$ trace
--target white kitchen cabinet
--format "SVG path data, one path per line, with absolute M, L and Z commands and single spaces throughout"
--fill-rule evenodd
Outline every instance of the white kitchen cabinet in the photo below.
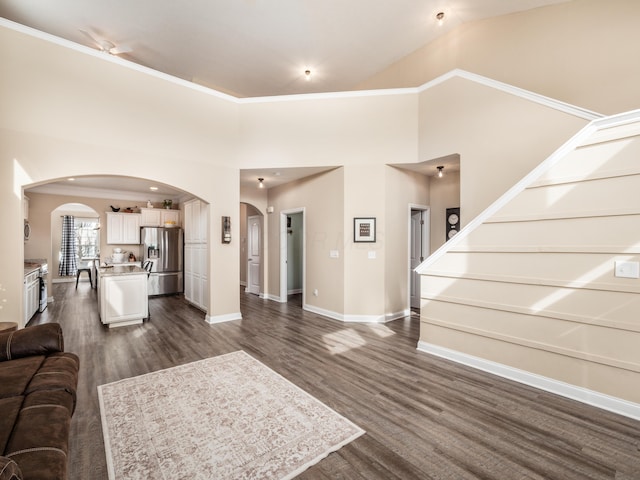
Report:
M 207 280 L 207 266 L 208 248 L 207 244 L 191 244 L 185 244 L 185 256 L 184 261 L 185 271 L 184 275 L 185 283 L 184 287 L 185 299 L 194 305 L 204 310 L 207 310 L 208 281 Z
M 184 221 L 185 239 L 185 243 L 202 243 L 207 241 L 208 213 L 207 205 L 198 200 L 185 203 L 185 217 Z
M 129 213 L 119 213 L 107 212 L 107 244 L 140 244 L 140 230 L 141 214 Z
M 39 300 L 40 286 L 39 273 L 37 270 L 24 276 L 24 326 L 38 310 L 39 306 Z
M 117 266 L 110 268 L 99 268 L 98 273 L 98 303 L 101 322 L 110 327 L 142 323 L 143 319 L 148 318 L 148 286 L 147 282 L 148 276 L 146 271 L 136 266 Z
M 157 209 L 141 208 L 141 226 L 159 227 L 163 227 L 168 224 L 178 227 L 180 224 L 180 210 L 164 209 Z
M 161 223 L 161 213 L 160 209 L 140 208 L 141 219 L 141 223 L 140 221 L 141 226 L 159 227 Z
M 198 200 L 194 200 L 185 204 L 184 224 L 185 240 L 184 275 L 185 282 L 184 289 L 185 299 L 197 307 L 207 311 L 208 307 L 208 251 L 209 247 L 207 239 L 208 225 L 208 206 Z

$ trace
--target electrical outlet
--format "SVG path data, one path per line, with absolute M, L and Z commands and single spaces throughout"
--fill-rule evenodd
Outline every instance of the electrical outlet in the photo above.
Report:
M 622 278 L 633 278 L 635 279 L 640 278 L 640 262 L 628 261 L 615 261 L 615 276 Z
M 313 291 L 313 295 L 316 296 L 318 296 L 319 292 L 318 294 L 318 289 L 314 289 Z

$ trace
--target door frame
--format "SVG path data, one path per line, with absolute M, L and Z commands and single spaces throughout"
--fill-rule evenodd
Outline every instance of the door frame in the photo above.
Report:
M 306 218 L 305 207 L 290 209 L 280 211 L 280 301 L 282 303 L 286 303 L 288 296 L 288 274 L 287 261 L 288 257 L 287 224 L 287 216 L 293 214 L 302 213 L 302 223 L 303 227 L 302 238 L 302 305 L 306 305 Z
M 412 211 L 421 211 L 423 223 L 422 228 L 422 242 L 421 251 L 424 253 L 423 258 L 426 259 L 430 254 L 430 207 L 425 205 L 409 204 L 407 222 L 408 226 L 407 257 L 407 269 L 408 275 L 407 282 L 407 311 L 411 312 L 411 278 L 412 274 L 411 263 L 412 224 L 411 219 L 412 215 Z

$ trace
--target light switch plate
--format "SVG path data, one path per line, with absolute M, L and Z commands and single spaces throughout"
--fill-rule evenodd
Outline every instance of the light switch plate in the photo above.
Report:
M 640 278 L 640 262 L 628 261 L 615 261 L 615 276 L 622 278 Z
M 337 250 L 330 250 L 330 258 L 339 258 L 339 251 Z
M 369 251 L 368 254 L 368 259 L 375 259 L 376 257 L 376 251 Z

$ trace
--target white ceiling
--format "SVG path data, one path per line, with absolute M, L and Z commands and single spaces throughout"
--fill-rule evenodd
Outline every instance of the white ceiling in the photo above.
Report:
M 567 0 L 190 0 L 186 1 L 166 0 L 0 0 L 0 16 L 83 45 L 98 47 L 82 31 L 90 33 L 98 40 L 107 40 L 117 47 L 129 47 L 133 51 L 120 55 L 129 60 L 166 73 L 238 96 L 247 97 L 348 90 L 444 33 L 463 23 L 562 2 Z M 445 13 L 445 23 L 439 27 L 434 16 L 441 11 Z M 305 69 L 313 71 L 311 81 L 305 81 Z
M 121 49 L 131 48 L 131 52 L 119 54 L 122 58 L 180 78 L 240 97 L 250 97 L 353 90 L 360 83 L 412 52 L 462 23 L 563 2 L 568 0 L 190 0 L 186 1 L 166 0 L 0 0 L 0 16 L 13 21 L 83 45 L 100 48 L 87 34 Z M 99 177 L 70 183 L 65 180 L 49 186 L 37 187 L 34 191 L 51 188 L 67 191 L 86 188 L 138 192 L 142 198 L 149 193 L 149 182 L 130 179 Z M 260 177 L 271 187 L 328 169 L 282 169 L 278 172 L 266 169 L 241 172 L 241 184 L 250 185 Z M 179 197 L 183 193 L 163 185 L 158 196 Z M 444 25 L 438 26 L 435 16 L 440 11 L 445 13 Z M 306 81 L 304 72 L 307 68 L 312 71 L 311 80 Z

